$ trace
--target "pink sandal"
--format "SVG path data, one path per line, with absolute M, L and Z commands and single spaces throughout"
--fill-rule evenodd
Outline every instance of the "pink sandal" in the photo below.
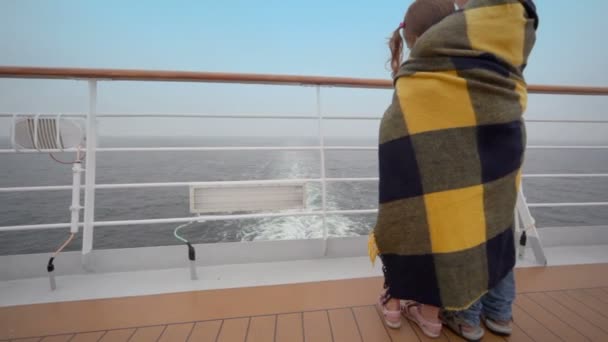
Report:
M 401 310 L 396 311 L 392 311 L 387 309 L 384 303 L 384 298 L 385 297 L 381 296 L 378 301 L 377 305 L 378 311 L 383 315 L 385 324 L 389 327 L 393 329 L 399 329 L 401 326 Z
M 413 301 L 407 300 L 402 302 L 401 309 L 402 307 L 402 313 L 404 317 L 418 325 L 418 326 L 422 331 L 425 335 L 431 338 L 438 338 L 441 334 L 442 324 L 429 321 L 422 316 L 421 309 L 423 304 Z

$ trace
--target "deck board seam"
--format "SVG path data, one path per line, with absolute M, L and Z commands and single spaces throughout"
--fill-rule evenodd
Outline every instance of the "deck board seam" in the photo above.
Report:
M 565 291 L 565 295 L 576 301 L 585 306 L 600 316 L 604 317 L 604 318 L 608 319 L 608 316 L 607 316 L 603 313 L 602 312 L 597 310 L 596 308 L 589 305 L 583 301 L 570 294 L 569 291 Z
M 566 321 L 546 308 L 541 304 L 536 301 L 532 298 L 528 296 L 523 296 L 526 298 L 537 305 L 543 309 L 547 312 L 552 316 L 556 318 L 561 322 L 565 324 L 565 325 L 578 333 L 584 337 L 588 340 L 590 340 L 583 332 L 578 330 L 577 327 L 571 325 Z M 572 311 L 566 308 L 568 312 L 572 312 Z
M 251 315 L 248 319 L 247 324 L 245 335 L 243 341 L 244 342 L 246 342 L 248 340 L 248 336 L 250 331 L 251 322 L 252 318 Z
M 517 307 L 517 308 L 525 313 L 535 321 L 538 325 L 542 327 L 548 331 L 559 340 L 564 342 L 568 342 L 569 341 L 565 341 L 561 336 L 559 336 L 553 331 L 548 327 L 543 324 L 535 317 L 529 312 L 526 310 L 520 305 L 516 303 L 515 303 L 512 305 Z
M 164 327 L 160 335 L 157 337 L 156 342 L 160 341 L 160 340 L 166 331 L 168 326 L 169 325 L 164 325 Z
M 135 328 L 127 340 L 127 342 L 131 341 L 132 338 L 135 334 L 137 330 L 136 328 Z M 122 329 L 117 329 L 120 330 Z
M 192 326 L 187 336 L 186 337 L 185 342 L 188 342 L 192 334 L 197 323 L 192 323 Z
M 274 315 L 274 329 L 273 338 L 273 342 L 276 342 L 277 336 L 278 319 L 278 315 Z
M 592 297 L 597 300 L 604 303 L 608 304 L 608 301 L 605 300 L 600 297 L 599 297 L 594 294 L 590 292 L 592 290 L 583 290 L 585 291 L 584 293 L 589 296 Z M 601 292 L 601 289 L 597 289 L 600 290 Z
M 102 335 L 98 338 L 96 342 L 98 342 L 102 340 L 106 335 L 108 333 L 107 329 L 106 331 L 104 331 Z
M 224 326 L 225 320 L 222 320 L 220 326 L 220 328 L 219 328 L 215 338 L 214 341 L 217 342 L 219 341 L 219 336 L 220 336 Z
M 531 341 L 536 342 L 536 340 L 531 336 L 519 325 L 515 322 L 513 322 L 513 325 L 517 326 L 519 330 L 531 340 Z M 506 338 L 504 339 L 508 341 Z
M 591 325 L 592 325 L 600 330 L 606 334 L 608 334 L 608 331 L 606 330 L 602 327 L 589 320 L 579 313 L 572 308 L 568 307 L 565 303 L 563 303 L 558 299 L 554 297 L 549 294 L 546 295 L 559 305 L 575 314 L 585 321 Z
M 362 342 L 366 342 L 364 341 L 363 340 L 363 335 L 361 331 L 359 323 L 354 312 L 353 306 L 352 308 L 351 306 L 350 311 L 354 321 L 357 328 L 358 333 Z
M 308 342 L 307 338 L 306 337 L 306 322 L 304 318 L 304 313 L 301 314 L 302 320 L 302 326 L 303 340 L 304 342 Z
M 333 327 L 330 317 L 329 312 L 328 310 L 325 310 L 325 312 L 329 326 L 330 330 L 330 334 L 332 342 L 335 342 Z
M 304 323 L 304 314 L 302 313 L 300 313 L 301 322 L 302 330 L 301 328 L 302 334 L 302 341 L 305 342 L 306 342 L 306 337 Z

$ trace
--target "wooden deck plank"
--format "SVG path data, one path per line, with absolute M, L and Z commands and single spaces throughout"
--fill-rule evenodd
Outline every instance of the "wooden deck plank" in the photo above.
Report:
M 348 309 L 337 309 L 329 311 L 329 318 L 334 342 L 360 342 L 362 341 L 356 321 L 352 311 L 349 307 Z
M 572 290 L 566 292 L 569 296 L 588 306 L 591 309 L 597 313 L 597 314 L 608 318 L 608 304 L 603 302 L 604 301 L 599 300 L 593 296 L 588 294 L 583 290 Z
M 277 316 L 276 331 L 276 342 L 304 342 L 303 321 L 303 313 L 295 313 L 293 314 L 286 314 Z
M 584 304 L 576 300 L 569 296 L 565 293 L 561 292 L 548 292 L 547 295 L 577 314 L 604 332 L 608 334 L 608 319 L 595 313 L 595 312 Z
M 247 336 L 247 342 L 273 342 L 275 338 L 275 334 L 276 316 L 266 316 L 262 317 L 252 317 L 249 328 L 249 332 Z
M 71 339 L 70 342 L 97 342 L 104 336 L 106 332 L 94 332 L 90 333 L 82 333 L 78 334 Z
M 194 326 L 194 323 L 187 323 L 185 324 L 181 324 L 169 325 L 165 330 L 158 341 L 161 342 L 174 342 L 187 341 L 188 338 Z
M 496 335 L 491 332 L 487 329 L 485 329 L 485 334 L 483 340 L 485 342 L 505 342 L 505 338 L 501 336 Z M 454 341 L 454 339 L 450 338 L 450 342 Z M 466 341 L 464 340 L 462 339 L 462 341 Z
M 375 307 L 371 306 L 359 307 L 352 309 L 355 316 L 355 319 L 360 331 L 361 337 L 363 342 L 391 342 L 391 339 L 379 316 Z
M 10 342 L 37 342 L 41 341 L 41 338 L 39 337 L 35 337 L 37 338 L 31 338 L 19 339 L 11 340 Z M 8 342 L 10 341 L 6 340 L 1 341 L 4 342 Z
M 608 292 L 604 292 L 601 288 L 595 288 L 597 289 L 593 289 L 583 290 L 583 292 L 593 297 L 598 300 L 602 301 L 604 303 L 608 303 Z
M 129 340 L 129 342 L 156 342 L 163 332 L 166 326 L 156 326 L 154 327 L 146 327 L 137 329 L 133 335 Z
M 317 311 L 313 312 L 308 312 L 304 313 L 303 318 L 303 326 L 304 332 L 305 342 L 332 342 L 332 335 L 327 311 Z
M 520 295 L 515 303 L 522 308 L 527 313 L 544 326 L 551 330 L 552 332 L 566 341 L 583 341 L 587 339 L 573 327 L 568 324 L 561 318 L 545 308 L 544 308 L 525 295 Z
M 220 330 L 220 333 L 217 339 L 218 342 L 244 342 L 247 335 L 247 331 L 249 326 L 250 320 L 249 318 L 241 318 L 239 319 L 235 319 L 225 320 Z
M 229 318 L 274 315 L 287 312 L 300 312 L 359 306 L 373 305 L 377 299 L 376 295 L 382 284 L 382 278 L 375 278 L 342 280 L 313 283 L 189 292 L 157 295 L 52 303 L 0 308 L 0 340 L 32 336 L 59 335 L 67 332 L 76 333 L 161 325 L 218 320 Z M 608 264 L 524 269 L 516 270 L 519 293 L 596 288 L 608 288 Z M 157 310 L 160 306 L 165 310 Z
M 532 338 L 536 342 L 547 342 L 564 341 L 552 332 L 546 327 L 536 320 L 526 312 L 517 305 L 513 305 L 513 309 L 514 319 L 515 323 L 523 330 L 525 334 Z
M 608 264 L 591 264 L 587 265 L 560 266 L 554 267 L 544 267 L 522 268 L 516 269 L 516 280 L 518 293 L 554 291 L 558 291 L 578 289 L 604 287 L 608 287 Z
M 194 327 L 188 341 L 197 342 L 215 342 L 219 334 L 220 329 L 222 325 L 222 321 L 218 320 L 217 321 L 201 322 L 197 323 Z
M 41 340 L 43 342 L 68 342 L 73 336 L 73 334 L 69 334 L 71 335 L 64 335 L 58 336 L 46 337 Z
M 378 291 L 382 286 L 382 278 L 355 279 L 245 288 L 198 291 L 155 295 L 30 305 L 10 308 L 0 308 L 0 339 L 59 334 L 66 332 L 85 332 L 137 327 L 217 320 L 228 318 L 273 315 L 284 313 L 311 311 L 373 304 L 377 298 Z
M 513 342 L 535 342 L 532 338 L 525 333 L 517 324 L 512 324 L 512 332 L 511 336 L 505 338 L 506 341 Z
M 61 336 L 65 334 L 80 334 L 92 332 L 107 331 L 113 336 L 113 331 L 119 331 L 121 335 L 116 337 L 116 341 L 124 341 L 124 334 L 132 333 L 135 340 L 140 338 L 142 332 L 151 333 L 159 327 L 186 322 L 199 322 L 218 321 L 239 317 L 278 316 L 276 326 L 277 340 L 284 334 L 278 320 L 286 312 L 311 312 L 373 305 L 382 282 L 382 278 L 367 278 L 301 284 L 167 294 L 44 304 L 0 308 L 0 340 L 13 340 L 30 336 Z M 517 269 L 518 293 L 534 294 L 546 291 L 552 291 L 548 296 L 554 306 L 559 306 L 571 316 L 578 317 L 594 327 L 589 334 L 580 328 L 578 332 L 592 339 L 597 338 L 608 332 L 608 310 L 606 300 L 608 293 L 608 264 L 525 269 Z M 423 339 L 419 331 L 406 326 L 397 335 L 415 333 Z M 157 327 L 147 332 L 146 328 L 135 329 L 134 327 Z M 390 332 L 388 337 L 395 338 L 395 332 Z M 300 333 L 305 330 L 300 321 Z M 446 334 L 445 339 L 455 339 Z M 102 342 L 111 341 L 103 337 Z M 165 310 L 156 310 L 161 306 Z
M 530 294 L 526 294 L 525 296 L 566 322 L 571 326 L 577 328 L 575 329 L 590 340 L 598 342 L 608 341 L 608 334 L 596 326 L 590 323 L 575 312 L 566 307 L 544 293 L 532 293 Z
M 127 342 L 134 334 L 136 329 L 120 329 L 122 330 L 117 330 L 109 331 L 103 336 L 99 342 Z

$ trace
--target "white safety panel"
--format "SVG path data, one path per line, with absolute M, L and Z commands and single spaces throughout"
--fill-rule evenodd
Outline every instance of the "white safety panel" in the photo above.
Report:
M 212 213 L 262 211 L 270 211 L 283 210 L 302 209 L 306 208 L 306 190 L 304 184 L 296 184 L 280 185 L 210 185 L 195 185 L 190 187 L 190 209 L 191 213 Z

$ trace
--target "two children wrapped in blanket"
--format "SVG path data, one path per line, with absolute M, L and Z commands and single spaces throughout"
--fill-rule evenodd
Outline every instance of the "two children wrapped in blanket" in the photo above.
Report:
M 388 326 L 396 329 L 401 326 L 401 315 L 417 324 L 425 335 L 435 338 L 440 336 L 443 323 L 466 340 L 479 341 L 485 334 L 481 322 L 493 333 L 511 335 L 511 308 L 515 295 L 513 230 L 513 216 L 525 146 L 525 130 L 522 117 L 527 100 L 523 70 L 533 46 L 538 19 L 533 0 L 415 0 L 389 42 L 391 54 L 390 64 L 395 82 L 394 101 L 383 117 L 380 132 L 379 162 L 380 168 L 380 206 L 377 225 L 370 237 L 370 257 L 381 256 L 387 289 L 380 298 L 378 306 Z M 402 65 L 404 43 L 412 53 Z

